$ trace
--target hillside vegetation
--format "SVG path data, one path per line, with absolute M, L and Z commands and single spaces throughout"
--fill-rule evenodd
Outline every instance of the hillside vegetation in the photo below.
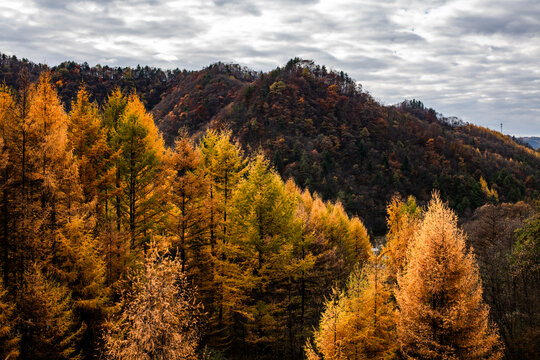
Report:
M 378 103 L 359 85 L 342 72 L 330 71 L 309 61 L 294 58 L 285 66 L 266 73 L 257 73 L 236 65 L 218 63 L 199 71 L 163 70 L 145 67 L 129 68 L 90 67 L 70 62 L 51 68 L 51 78 L 65 104 L 69 104 L 81 82 L 84 82 L 96 101 L 102 105 L 108 92 L 117 87 L 137 92 L 147 109 L 152 112 L 168 146 L 172 146 L 180 128 L 185 128 L 192 135 L 198 137 L 207 129 L 231 129 L 233 135 L 250 154 L 261 149 L 284 179 L 292 178 L 301 186 L 318 193 L 325 199 L 340 199 L 348 212 L 362 217 L 370 230 L 377 234 L 384 233 L 384 209 L 393 194 L 413 195 L 425 203 L 432 189 L 440 190 L 441 195 L 460 216 L 470 216 L 476 208 L 486 203 L 511 202 L 535 198 L 540 187 L 540 154 L 508 137 L 492 130 L 464 123 L 454 118 L 446 118 L 416 100 L 406 101 L 394 106 L 384 106 Z M 45 67 L 4 56 L 0 74 L 8 85 L 18 87 L 14 74 L 23 66 L 29 67 L 34 77 Z
M 108 81 L 92 78 L 93 69 L 69 63 L 45 72 L 41 66 L 2 57 L 4 73 L 10 74 L 11 64 L 19 66 L 19 73 L 0 88 L 0 358 L 18 359 L 306 359 L 310 360 L 423 358 L 442 359 L 535 359 L 539 351 L 540 216 L 531 199 L 538 192 L 538 153 L 494 131 L 443 118 L 414 100 L 391 107 L 381 106 L 348 77 L 298 59 L 268 74 L 254 73 L 233 65 L 216 64 L 199 72 L 163 72 L 158 69 L 140 68 L 127 90 L 120 89 L 132 69 L 108 69 Z M 150 73 L 168 74 L 158 101 L 151 96 L 155 89 Z M 75 85 L 79 88 L 69 105 L 61 100 Z M 371 233 L 387 235 L 375 241 Z

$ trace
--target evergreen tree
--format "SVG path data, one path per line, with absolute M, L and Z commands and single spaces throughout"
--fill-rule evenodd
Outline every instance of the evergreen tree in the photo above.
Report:
M 106 176 L 107 172 L 110 167 L 109 159 L 111 151 L 107 142 L 107 136 L 106 129 L 102 124 L 101 116 L 97 107 L 94 103 L 90 102 L 89 95 L 84 85 L 78 92 L 76 99 L 72 104 L 69 119 L 68 136 L 74 155 L 77 159 L 80 179 L 84 194 L 85 202 L 95 201 L 99 200 L 99 205 L 96 209 L 103 211 L 102 207 L 103 195 L 107 181 L 111 180 Z
M 398 277 L 397 303 L 398 307 L 397 326 L 400 347 L 404 356 L 408 358 L 435 359 L 498 359 L 502 357 L 501 346 L 497 332 L 489 321 L 489 308 L 482 300 L 482 286 L 473 252 L 466 250 L 464 233 L 457 227 L 457 217 L 435 194 L 428 207 L 427 211 L 411 246 L 404 274 Z
M 97 345 L 108 308 L 110 289 L 106 287 L 106 269 L 101 250 L 100 238 L 93 236 L 92 231 L 95 219 L 82 212 L 73 216 L 70 222 L 64 226 L 59 239 L 57 254 L 57 260 L 58 264 L 55 268 L 55 277 L 68 286 L 71 291 L 72 308 L 77 321 L 86 328 L 82 336 L 80 347 L 83 353 L 90 359 L 95 354 Z
M 98 220 L 98 231 L 102 234 L 103 240 L 103 251 L 105 255 L 106 263 L 107 284 L 111 285 L 117 281 L 125 270 L 127 262 L 128 252 L 128 244 L 126 244 L 123 234 L 122 194 L 123 188 L 121 182 L 120 172 L 118 171 L 122 144 L 116 141 L 120 119 L 124 112 L 128 101 L 127 97 L 117 87 L 109 96 L 103 112 L 102 125 L 106 134 L 107 146 L 109 152 L 106 156 L 106 162 L 99 167 L 103 171 L 102 192 L 102 200 L 98 201 L 98 211 L 101 203 L 103 202 L 103 208 Z
M 540 279 L 540 203 L 537 203 L 536 214 L 527 219 L 521 228 L 516 231 L 517 241 L 515 245 L 510 258 L 511 260 L 513 280 L 520 282 L 524 290 L 523 296 L 517 299 L 517 312 L 514 307 L 512 312 L 519 316 L 519 325 L 516 330 L 521 334 L 517 338 L 518 346 L 521 358 L 534 358 L 540 350 L 540 346 L 538 342 L 540 334 L 540 290 L 537 285 Z
M 237 264 L 232 261 L 230 257 L 235 250 L 233 246 L 229 241 L 227 225 L 230 221 L 229 217 L 233 192 L 245 171 L 246 161 L 238 143 L 232 141 L 230 132 L 221 133 L 211 130 L 204 135 L 199 145 L 201 157 L 201 163 L 207 186 L 206 200 L 207 220 L 207 242 L 210 249 L 206 253 L 210 256 L 206 261 L 210 269 L 207 279 L 202 279 L 201 296 L 209 301 L 209 338 L 211 346 L 218 349 L 229 349 L 232 341 L 231 326 L 233 321 L 232 316 L 238 317 L 239 312 L 235 313 L 230 311 L 242 302 L 242 281 Z M 230 280 L 233 284 L 227 284 Z

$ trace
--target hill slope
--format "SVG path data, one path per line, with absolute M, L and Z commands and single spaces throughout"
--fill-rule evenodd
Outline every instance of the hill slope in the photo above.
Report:
M 167 143 L 172 144 L 180 128 L 184 127 L 196 137 L 207 128 L 229 128 L 249 152 L 264 151 L 284 178 L 292 177 L 301 185 L 319 193 L 326 199 L 341 199 L 348 211 L 360 215 L 375 234 L 385 231 L 385 206 L 393 194 L 413 195 L 423 202 L 428 199 L 432 190 L 436 188 L 460 215 L 468 215 L 476 208 L 489 201 L 504 201 L 512 202 L 537 196 L 540 186 L 540 154 L 497 132 L 441 116 L 418 101 L 407 101 L 395 106 L 382 106 L 344 73 L 330 71 L 309 61 L 293 59 L 286 66 L 266 73 L 256 73 L 236 65 L 216 64 L 199 71 L 164 70 L 145 67 L 129 68 L 90 67 L 69 62 L 50 69 L 59 92 L 67 108 L 82 80 L 90 88 L 99 104 L 115 86 L 137 92 L 154 115 Z M 15 76 L 22 67 L 28 68 L 30 76 L 36 77 L 46 67 L 3 55 L 0 60 L 0 79 L 16 89 Z
M 540 187 L 539 154 L 494 131 L 440 116 L 432 109 L 425 109 L 420 101 L 408 101 L 396 106 L 382 106 L 343 73 L 329 72 L 311 62 L 296 59 L 289 62 L 286 66 L 252 78 L 231 75 L 228 68 L 218 72 L 213 66 L 198 73 L 197 78 L 209 77 L 212 81 L 199 81 L 197 94 L 205 94 L 202 101 L 194 101 L 193 93 L 185 90 L 170 93 L 156 108 L 160 112 L 155 112 L 162 130 L 166 132 L 184 125 L 195 134 L 209 126 L 217 128 L 231 128 L 244 146 L 252 151 L 262 148 L 285 178 L 293 177 L 299 184 L 320 193 L 326 198 L 340 198 L 349 211 L 360 214 L 376 233 L 384 232 L 385 223 L 385 205 L 394 193 L 411 194 L 422 200 L 427 200 L 433 188 L 438 189 L 460 215 L 467 215 L 477 207 L 489 201 L 489 190 L 496 190 L 500 201 L 517 201 L 536 194 Z M 223 108 L 218 112 L 214 109 L 211 117 L 199 115 L 205 104 L 218 98 Z M 220 93 L 212 93 L 208 87 L 219 87 Z M 482 190 L 481 177 L 488 184 Z M 185 102 L 187 93 L 192 102 Z M 176 104 L 165 108 L 165 104 Z

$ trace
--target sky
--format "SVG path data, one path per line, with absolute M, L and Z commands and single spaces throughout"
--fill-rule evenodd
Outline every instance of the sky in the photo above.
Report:
M 267 71 L 283 65 L 291 58 L 300 57 L 348 74 L 376 99 L 386 105 L 395 104 L 406 99 L 417 99 L 446 116 L 457 116 L 465 121 L 498 130 L 503 122 L 503 133 L 519 136 L 540 136 L 540 0 L 438 0 L 428 1 L 406 0 L 275 0 L 271 1 L 255 0 L 105 0 L 83 1 L 51 0 L 7 0 L 0 2 L 0 52 L 52 66 L 66 60 L 113 66 L 149 66 L 197 70 L 217 61 L 237 63 L 255 70 Z

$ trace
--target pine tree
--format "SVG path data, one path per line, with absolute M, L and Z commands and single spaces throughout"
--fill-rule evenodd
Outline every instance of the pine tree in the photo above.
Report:
M 69 119 L 68 136 L 74 155 L 77 159 L 79 172 L 80 182 L 83 187 L 85 202 L 98 201 L 102 205 L 103 197 L 108 178 L 106 177 L 107 171 L 110 167 L 109 159 L 111 151 L 107 142 L 107 136 L 106 129 L 102 124 L 101 116 L 97 107 L 94 103 L 90 102 L 89 95 L 84 85 L 78 92 L 76 100 L 72 104 Z M 96 209 L 102 210 L 102 206 L 96 206 Z
M 28 163 L 32 171 L 29 175 L 31 181 L 35 186 L 30 194 L 33 204 L 29 204 L 38 215 L 38 220 L 34 215 L 30 221 L 40 225 L 39 236 L 35 238 L 32 247 L 31 257 L 35 259 L 40 255 L 41 259 L 55 265 L 60 231 L 70 220 L 72 215 L 77 212 L 82 202 L 82 190 L 78 181 L 78 169 L 68 142 L 67 130 L 68 120 L 58 97 L 50 83 L 50 75 L 46 72 L 40 79 L 33 93 L 29 110 L 28 142 L 29 146 Z
M 344 318 L 346 310 L 343 302 L 344 293 L 334 288 L 331 297 L 325 301 L 324 308 L 318 327 L 314 334 L 314 338 L 315 348 L 309 339 L 306 345 L 306 357 L 310 360 L 322 359 L 327 360 L 336 360 L 345 359 L 344 347 L 343 340 L 347 338 L 349 329 L 346 328 Z
M 0 265 L 2 269 L 2 274 L 1 278 L 3 283 L 9 283 L 11 272 L 12 253 L 15 247 L 10 229 L 10 224 L 13 220 L 12 210 L 9 203 L 11 190 L 10 187 L 13 175 L 12 168 L 9 163 L 9 149 L 6 144 L 8 133 L 8 124 L 13 121 L 10 119 L 13 117 L 14 105 L 10 90 L 3 86 L 0 89 L 0 194 L 1 198 L 0 213 L 0 222 L 1 226 L 0 235 L 1 252 L 0 257 Z
M 110 289 L 106 287 L 106 279 L 105 264 L 101 251 L 100 237 L 93 236 L 92 231 L 95 219 L 84 213 L 80 213 L 73 216 L 70 222 L 64 226 L 58 242 L 57 259 L 58 264 L 55 268 L 55 278 L 59 279 L 61 283 L 67 285 L 71 291 L 71 305 L 77 322 L 86 328 L 82 336 L 80 347 L 83 353 L 90 357 L 95 354 L 100 332 L 108 310 L 109 304 Z
M 349 221 L 349 226 L 348 233 L 349 237 L 348 241 L 349 251 L 355 265 L 361 267 L 368 262 L 372 252 L 368 233 L 366 228 L 362 222 L 358 217 L 354 217 Z
M 20 91 L 15 95 L 4 86 L 1 88 L 0 119 L 4 155 L 7 155 L 8 161 L 2 172 L 2 205 L 0 209 L 2 216 L 2 239 L 3 249 L 2 260 L 4 280 L 6 287 L 15 286 L 19 289 L 22 285 L 23 273 L 26 266 L 26 260 L 33 251 L 33 242 L 30 234 L 39 233 L 40 220 L 43 216 L 33 194 L 38 185 L 32 178 L 34 167 L 30 158 L 35 146 L 35 136 L 31 136 L 31 130 L 32 120 L 28 115 L 34 90 L 28 79 L 28 74 L 23 71 L 19 75 Z
M 540 348 L 538 341 L 540 330 L 540 314 L 538 310 L 540 307 L 540 290 L 537 285 L 540 279 L 540 203 L 536 203 L 536 213 L 526 220 L 521 228 L 516 231 L 517 241 L 512 251 L 511 260 L 513 280 L 521 283 L 524 290 L 523 296 L 517 299 L 517 309 L 512 308 L 512 314 L 519 317 L 520 323 L 516 330 L 520 333 L 516 340 L 522 358 L 532 358 L 536 357 Z
M 210 129 L 203 138 L 200 144 L 200 149 L 202 157 L 202 163 L 209 180 L 209 205 L 211 208 L 210 230 L 210 240 L 212 244 L 216 243 L 218 238 L 223 240 L 227 235 L 227 219 L 232 193 L 245 171 L 246 161 L 244 160 L 242 151 L 238 142 L 233 142 L 231 138 L 231 131 L 219 133 Z
M 101 183 L 102 189 L 102 200 L 98 201 L 98 212 L 100 203 L 103 202 L 103 208 L 97 222 L 103 241 L 103 251 L 105 255 L 107 282 L 108 286 L 114 284 L 121 276 L 125 270 L 127 262 L 128 252 L 128 244 L 124 241 L 123 230 L 123 220 L 121 196 L 123 189 L 121 182 L 120 172 L 118 170 L 121 153 L 121 144 L 116 140 L 120 119 L 124 112 L 128 101 L 127 97 L 117 87 L 109 96 L 103 112 L 102 126 L 106 134 L 107 146 L 109 152 L 106 156 L 106 163 L 99 168 L 103 171 L 103 179 Z
M 199 336 L 199 320 L 201 310 L 195 299 L 194 292 L 189 286 L 185 273 L 181 271 L 181 263 L 178 258 L 173 260 L 166 254 L 160 254 L 154 243 L 151 245 L 146 254 L 140 270 L 131 274 L 128 280 L 130 285 L 122 293 L 119 305 L 120 313 L 109 322 L 105 338 L 105 356 L 110 359 L 193 359 L 198 346 Z
M 408 358 L 435 359 L 498 359 L 502 358 L 501 345 L 496 331 L 489 321 L 489 308 L 482 300 L 482 287 L 473 253 L 466 250 L 464 233 L 457 227 L 457 217 L 435 194 L 428 207 L 427 211 L 411 246 L 404 274 L 398 277 L 398 288 L 396 296 L 398 308 L 397 325 L 399 342 L 403 355 Z

